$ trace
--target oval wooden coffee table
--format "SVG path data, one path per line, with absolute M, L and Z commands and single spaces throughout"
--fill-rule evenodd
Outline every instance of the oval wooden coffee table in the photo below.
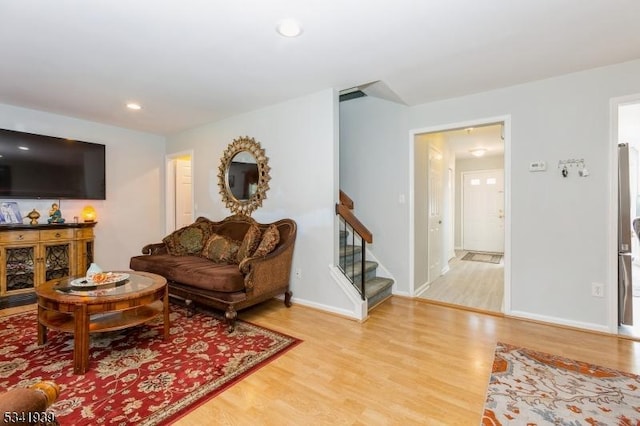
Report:
M 164 277 L 150 273 L 125 271 L 129 276 L 125 282 L 107 286 L 98 286 L 93 290 L 71 287 L 71 279 L 66 279 L 44 283 L 36 288 L 38 311 L 38 345 L 46 344 L 48 329 L 73 333 L 74 343 L 73 365 L 75 374 L 84 374 L 89 368 L 89 334 L 95 332 L 103 332 L 124 329 L 144 323 L 161 316 L 164 318 L 164 339 L 169 339 L 169 301 L 167 281 Z

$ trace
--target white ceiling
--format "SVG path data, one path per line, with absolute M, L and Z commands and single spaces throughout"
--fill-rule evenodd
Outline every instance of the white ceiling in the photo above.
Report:
M 504 141 L 502 137 L 502 124 L 493 124 L 479 127 L 475 127 L 463 129 L 450 130 L 442 133 L 444 139 L 450 151 L 454 153 L 457 160 L 464 159 L 475 158 L 470 151 L 474 149 L 486 149 L 484 156 L 504 156 Z
M 167 134 L 329 88 L 340 90 L 379 80 L 408 105 L 488 90 L 589 68 L 640 58 L 640 1 L 636 0 L 299 0 L 0 0 L 0 102 L 161 134 Z M 287 17 L 297 18 L 305 29 L 301 38 L 283 39 L 273 30 L 278 21 Z M 144 106 L 140 112 L 124 110 L 124 103 L 135 100 Z

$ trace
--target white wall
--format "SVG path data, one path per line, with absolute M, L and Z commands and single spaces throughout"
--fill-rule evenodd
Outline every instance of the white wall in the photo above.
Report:
M 616 255 L 610 251 L 610 207 L 612 180 L 615 174 L 610 161 L 613 151 L 610 135 L 610 99 L 640 92 L 640 60 L 477 94 L 416 106 L 407 109 L 409 123 L 405 130 L 397 127 L 403 119 L 403 111 L 380 110 L 368 118 L 376 127 L 395 129 L 388 137 L 361 138 L 358 143 L 384 161 L 385 168 L 375 168 L 367 162 L 351 173 L 374 177 L 371 183 L 378 190 L 370 191 L 370 200 L 360 200 L 360 204 L 386 206 L 376 213 L 387 223 L 401 224 L 385 232 L 392 232 L 394 240 L 408 241 L 407 213 L 408 205 L 397 206 L 397 193 L 409 191 L 408 174 L 410 153 L 407 132 L 422 129 L 501 116 L 511 116 L 511 224 L 511 314 L 569 325 L 605 331 L 613 331 L 610 323 L 614 281 L 611 264 Z M 557 169 L 558 160 L 583 157 L 592 175 L 587 178 L 578 178 L 575 173 L 565 180 Z M 543 173 L 529 173 L 528 163 L 539 160 L 547 161 L 548 171 Z M 591 282 L 605 283 L 605 299 L 591 296 Z M 395 258 L 409 258 L 408 244 L 400 243 L 393 247 Z M 397 265 L 386 265 L 393 274 L 399 274 Z M 357 110 L 349 113 L 362 121 Z M 391 187 L 401 175 L 398 187 Z
M 409 170 L 406 163 L 405 148 L 406 140 L 399 140 L 399 135 L 408 136 L 407 107 L 399 104 L 372 97 L 365 97 L 340 103 L 340 187 L 354 200 L 356 216 L 372 231 L 374 241 L 370 248 L 376 257 L 393 276 L 396 282 L 395 294 L 409 294 L 409 260 L 407 255 L 409 226 L 408 201 Z
M 251 215 L 258 221 L 264 224 L 283 218 L 292 218 L 298 223 L 298 230 L 292 270 L 301 269 L 302 277 L 297 279 L 292 272 L 291 286 L 295 303 L 305 304 L 352 316 L 353 306 L 329 275 L 329 267 L 334 261 L 336 237 L 334 208 L 338 194 L 336 161 L 337 155 L 337 95 L 332 89 L 317 93 L 186 131 L 168 139 L 168 152 L 192 150 L 194 155 L 193 173 L 196 216 L 204 216 L 218 221 L 231 214 L 222 204 L 218 191 L 217 172 L 223 152 L 229 143 L 241 136 L 253 137 L 260 143 L 269 159 L 271 181 L 263 205 Z
M 60 208 L 66 221 L 73 221 L 73 216 L 79 216 L 84 205 L 91 204 L 97 210 L 98 222 L 95 228 L 96 262 L 106 270 L 129 270 L 129 257 L 139 254 L 143 245 L 161 240 L 164 229 L 164 210 L 163 169 L 165 150 L 165 141 L 163 137 L 23 108 L 0 104 L 0 128 L 74 139 L 106 145 L 106 201 L 62 200 Z M 34 208 L 41 214 L 39 222 L 46 223 L 52 200 L 16 200 L 24 215 Z
M 610 98 L 640 92 L 640 60 L 627 63 L 596 69 L 503 89 L 419 106 L 410 110 L 410 127 L 417 128 L 437 124 L 463 121 L 476 118 L 510 114 L 512 118 L 512 149 L 511 154 L 512 176 L 511 309 L 514 314 L 602 330 L 608 329 L 610 300 L 591 296 L 591 282 L 600 282 L 613 287 L 616 282 L 609 282 L 609 268 L 612 255 L 609 251 L 609 216 L 610 182 L 616 171 L 610 168 L 610 157 L 613 151 L 610 140 Z M 557 168 L 558 160 L 583 157 L 592 175 L 587 178 L 578 178 L 575 173 L 567 179 L 562 178 Z M 530 161 L 545 160 L 549 170 L 544 173 L 530 173 L 527 168 Z

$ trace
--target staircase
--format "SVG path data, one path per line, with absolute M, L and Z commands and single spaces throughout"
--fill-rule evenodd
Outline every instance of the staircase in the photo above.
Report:
M 349 244 L 351 232 L 344 230 L 340 230 L 340 243 L 339 264 L 340 268 L 344 274 L 352 283 L 361 294 L 362 274 L 362 247 L 359 245 Z M 377 276 L 378 263 L 374 261 L 364 260 L 364 295 L 363 299 L 367 300 L 367 307 L 369 311 L 392 295 L 392 287 L 394 283 L 392 279 Z
M 339 266 L 344 275 L 353 285 L 360 294 L 362 299 L 367 301 L 367 310 L 369 311 L 392 295 L 392 287 L 394 282 L 391 278 L 377 277 L 378 262 L 366 260 L 366 243 L 372 243 L 373 237 L 371 233 L 353 214 L 353 201 L 340 190 L 340 203 L 336 205 L 336 214 L 340 215 L 341 225 L 339 240 L 340 241 Z

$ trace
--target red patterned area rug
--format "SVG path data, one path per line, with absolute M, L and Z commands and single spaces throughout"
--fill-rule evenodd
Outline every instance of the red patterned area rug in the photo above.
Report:
M 36 312 L 32 311 L 0 318 L 0 390 L 28 386 L 40 380 L 52 380 L 61 386 L 61 395 L 51 409 L 60 425 L 125 425 L 129 424 L 146 425 L 168 424 L 190 411 L 228 387 L 296 345 L 300 340 L 241 321 L 237 321 L 235 331 L 229 335 L 224 320 L 200 312 L 188 319 L 184 308 L 171 305 L 171 328 L 169 341 L 162 340 L 163 328 L 161 320 L 118 332 L 91 334 L 89 371 L 84 375 L 73 375 L 73 339 L 71 334 L 49 331 L 47 344 L 42 347 L 37 346 Z
M 506 344 L 498 343 L 496 350 L 482 421 L 482 425 L 610 425 L 640 425 L 640 376 Z

